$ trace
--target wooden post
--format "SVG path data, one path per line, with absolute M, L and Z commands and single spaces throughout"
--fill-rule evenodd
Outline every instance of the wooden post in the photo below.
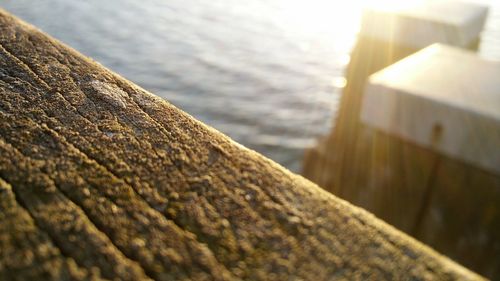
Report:
M 487 11 L 485 7 L 462 3 L 431 3 L 419 8 L 395 12 L 379 11 L 367 12 L 364 17 L 358 41 L 351 55 L 351 60 L 346 72 L 347 85 L 344 89 L 338 114 L 331 134 L 322 139 L 316 147 L 306 152 L 304 160 L 304 176 L 336 195 L 366 209 L 400 229 L 411 234 L 414 229 L 423 205 L 427 204 L 425 195 L 431 178 L 436 157 L 430 150 L 387 135 L 360 122 L 361 107 L 366 80 L 372 74 L 436 41 L 473 50 L 477 49 L 480 32 L 484 24 Z M 477 248 L 470 257 L 462 250 L 460 259 L 479 271 L 491 274 L 492 263 L 480 264 L 489 258 L 478 258 L 480 252 Z M 491 186 L 491 180 L 484 180 L 484 176 L 469 174 L 463 183 L 471 188 L 476 185 Z M 441 167 L 436 171 L 437 185 L 447 181 L 450 187 L 458 181 L 458 177 L 453 179 L 443 179 Z M 454 240 L 449 242 L 443 251 L 456 248 L 458 243 L 465 243 Z M 439 167 L 444 165 L 449 160 L 443 159 Z M 455 201 L 456 206 L 464 201 Z M 432 200 L 438 195 L 434 194 Z
M 471 4 L 446 2 L 429 4 L 411 9 L 392 12 L 374 10 L 365 13 L 358 41 L 351 55 L 351 60 L 346 72 L 347 83 L 344 89 L 338 114 L 331 134 L 320 141 L 319 145 L 305 153 L 303 175 L 332 193 L 372 211 L 384 209 L 376 214 L 387 221 L 395 213 L 407 213 L 409 218 L 414 218 L 421 204 L 422 196 L 422 188 L 427 182 L 433 157 L 424 150 L 412 157 L 406 157 L 407 145 L 395 139 L 389 139 L 375 131 L 362 125 L 359 118 L 365 84 L 369 75 L 427 46 L 429 38 L 457 46 L 474 49 L 478 46 L 480 32 L 484 24 L 487 8 Z M 380 187 L 389 190 L 404 190 L 405 194 L 396 200 L 378 199 Z M 414 224 L 411 219 L 390 220 L 396 227 L 408 232 Z M 421 42 L 414 38 L 421 38 Z
M 500 69 L 500 62 L 482 60 L 473 53 L 443 45 L 435 44 L 388 67 L 371 76 L 365 90 L 361 118 L 362 122 L 378 130 L 388 138 L 397 138 L 408 144 L 407 157 L 413 158 L 411 146 L 425 148 L 432 156 L 431 166 L 414 168 L 430 169 L 428 180 L 422 191 L 422 202 L 415 217 L 411 218 L 405 213 L 394 213 L 388 222 L 403 220 L 415 221 L 410 233 L 415 237 L 493 279 L 500 277 L 500 172 Z M 399 198 L 400 192 L 392 189 L 389 198 Z M 382 188 L 378 191 L 383 195 L 387 191 Z
M 127 280 L 277 280 L 388 279 L 482 280 L 482 278 L 387 225 L 366 212 L 341 200 L 258 154 L 243 147 L 171 105 L 10 15 L 0 10 L 0 280 L 95 280 L 101 278 Z
M 334 122 L 334 128 L 330 135 L 320 140 L 318 146 L 305 152 L 303 175 L 327 190 L 346 199 L 360 198 L 359 193 L 353 196 L 349 194 L 367 188 L 375 188 L 370 175 L 378 167 L 371 167 L 371 149 L 376 133 L 363 127 L 359 121 L 360 111 L 364 88 L 368 76 L 385 67 L 435 42 L 439 42 L 474 50 L 478 47 L 480 33 L 484 25 L 487 13 L 487 8 L 479 5 L 455 2 L 436 2 L 395 11 L 377 10 L 369 10 L 364 14 L 360 34 L 351 55 L 351 59 L 346 72 L 347 83 L 344 89 L 338 114 Z M 379 141 L 386 144 L 386 157 L 396 159 L 386 161 L 399 161 L 402 168 L 403 164 L 400 159 L 405 149 L 400 145 L 384 139 Z M 421 185 L 425 180 L 427 171 L 419 171 L 415 178 L 400 181 L 396 186 Z M 406 229 L 413 223 L 398 222 L 397 226 Z M 427 161 L 428 156 L 414 161 Z M 362 202 L 368 204 L 370 195 L 366 195 L 367 199 Z

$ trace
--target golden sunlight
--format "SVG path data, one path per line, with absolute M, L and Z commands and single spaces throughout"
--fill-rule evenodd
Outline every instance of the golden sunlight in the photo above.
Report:
M 348 40 L 352 37 L 352 34 L 357 32 L 359 28 L 359 23 L 363 9 L 368 9 L 373 8 L 387 10 L 394 10 L 407 8 L 422 2 L 425 0 L 408 0 L 404 1 L 396 0 L 354 0 L 347 2 L 342 1 L 320 0 L 284 0 L 280 2 L 281 17 L 278 20 L 287 22 L 289 28 L 296 32 L 303 33 L 307 33 L 334 34 L 337 41 L 342 38 Z

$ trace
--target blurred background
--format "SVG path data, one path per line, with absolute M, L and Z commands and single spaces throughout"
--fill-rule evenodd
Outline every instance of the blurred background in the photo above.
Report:
M 25 20 L 146 89 L 164 98 L 195 117 L 223 132 L 242 144 L 263 154 L 296 172 L 300 172 L 303 150 L 314 145 L 317 137 L 330 131 L 342 88 L 345 84 L 344 70 L 350 59 L 349 55 L 355 41 L 363 8 L 368 5 L 391 6 L 399 1 L 258 0 L 248 1 L 226 0 L 157 0 L 139 1 L 135 0 L 83 1 L 49 0 L 42 1 L 20 0 L 0 0 L 0 6 Z M 490 14 L 482 36 L 480 55 L 491 59 L 500 60 L 500 1 L 475 0 L 490 6 Z

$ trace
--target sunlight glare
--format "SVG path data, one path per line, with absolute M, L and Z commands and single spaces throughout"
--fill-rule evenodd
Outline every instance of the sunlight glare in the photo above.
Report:
M 343 1 L 323 0 L 283 0 L 279 2 L 280 13 L 277 20 L 284 24 L 288 30 L 301 34 L 334 35 L 337 40 L 350 40 L 358 30 L 363 9 L 368 9 L 373 8 L 377 9 L 390 10 L 404 9 L 423 1 L 424 0 L 352 0 L 348 2 Z
M 347 80 L 343 77 L 334 77 L 332 81 L 332 86 L 338 88 L 344 88 L 346 86 L 347 82 Z

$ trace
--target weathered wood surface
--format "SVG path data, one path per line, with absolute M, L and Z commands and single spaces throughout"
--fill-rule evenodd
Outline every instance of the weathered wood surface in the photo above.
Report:
M 78 279 L 169 280 L 330 280 L 335 279 L 374 280 L 477 280 L 482 278 L 382 222 L 368 213 L 334 197 L 308 181 L 285 170 L 271 161 L 233 142 L 225 136 L 197 121 L 158 97 L 152 95 L 30 26 L 0 10 L 0 280 Z

